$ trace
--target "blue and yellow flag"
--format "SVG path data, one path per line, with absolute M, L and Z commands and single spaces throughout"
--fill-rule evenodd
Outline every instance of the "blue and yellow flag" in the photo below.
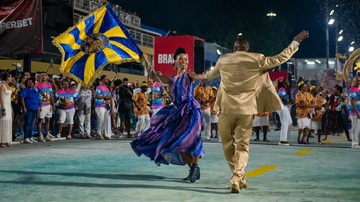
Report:
M 70 28 L 65 32 L 53 40 L 53 44 L 58 47 L 62 55 L 61 71 L 65 75 L 70 77 L 86 86 L 94 81 L 100 74 L 102 70 L 107 64 L 112 63 L 119 64 L 129 62 L 141 62 L 141 56 L 142 52 L 109 4 L 100 8 L 86 17 L 80 20 L 78 24 Z

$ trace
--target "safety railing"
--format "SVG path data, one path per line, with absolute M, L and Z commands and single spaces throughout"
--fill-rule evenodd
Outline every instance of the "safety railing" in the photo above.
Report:
M 75 0 L 74 3 L 74 9 L 78 11 L 80 11 L 84 13 L 90 13 L 96 10 L 102 6 L 103 4 L 101 0 Z M 140 27 L 141 25 L 141 21 L 140 17 L 137 16 L 126 12 L 122 10 L 121 10 L 119 6 L 113 6 L 113 9 L 117 15 L 124 24 L 132 25 Z M 78 18 L 77 17 L 77 21 L 82 17 Z

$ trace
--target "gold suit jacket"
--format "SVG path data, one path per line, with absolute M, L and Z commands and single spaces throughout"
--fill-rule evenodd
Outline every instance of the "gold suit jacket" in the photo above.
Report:
M 298 49 L 298 47 L 293 41 L 289 46 L 278 55 L 271 57 L 266 57 L 262 54 L 239 51 L 221 56 L 214 69 L 208 72 L 205 76 L 210 80 L 211 80 L 221 75 L 221 83 L 219 88 L 214 110 L 226 114 L 237 114 L 250 115 L 265 112 L 269 112 L 283 109 L 283 105 L 268 74 L 267 70 L 273 68 L 282 64 L 289 60 Z

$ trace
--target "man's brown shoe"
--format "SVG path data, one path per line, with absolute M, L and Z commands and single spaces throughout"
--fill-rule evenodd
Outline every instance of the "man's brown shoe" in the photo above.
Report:
M 239 186 L 236 184 L 232 184 L 231 187 L 230 192 L 233 193 L 239 193 L 240 191 Z
M 243 188 L 247 188 L 248 187 L 248 183 L 246 183 L 241 187 Z

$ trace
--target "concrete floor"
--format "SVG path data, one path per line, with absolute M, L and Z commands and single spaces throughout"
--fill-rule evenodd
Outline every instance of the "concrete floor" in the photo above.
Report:
M 251 142 L 250 149 L 250 158 L 245 172 L 252 171 L 267 165 L 280 166 L 256 177 L 246 177 L 250 187 L 241 190 L 240 194 L 229 194 L 231 172 L 224 157 L 221 144 L 214 140 L 204 142 L 204 150 L 206 154 L 199 164 L 201 168 L 201 179 L 194 184 L 180 180 L 188 175 L 188 167 L 163 165 L 158 167 L 146 157 L 138 157 L 130 148 L 130 139 L 101 141 L 89 140 L 68 140 L 31 144 L 14 144 L 12 148 L 0 149 L 0 201 L 149 201 L 286 201 L 359 201 L 360 185 L 359 175 L 360 171 L 359 162 L 360 150 L 350 149 L 350 143 L 344 138 L 332 135 L 328 138 L 332 143 L 324 145 L 294 145 L 289 147 L 277 146 L 279 132 L 271 132 L 268 137 L 271 142 Z M 309 153 L 302 155 L 294 155 L 304 149 L 313 149 Z M 295 130 L 291 134 L 291 142 L 296 143 L 297 134 Z M 311 142 L 316 142 L 313 138 Z

